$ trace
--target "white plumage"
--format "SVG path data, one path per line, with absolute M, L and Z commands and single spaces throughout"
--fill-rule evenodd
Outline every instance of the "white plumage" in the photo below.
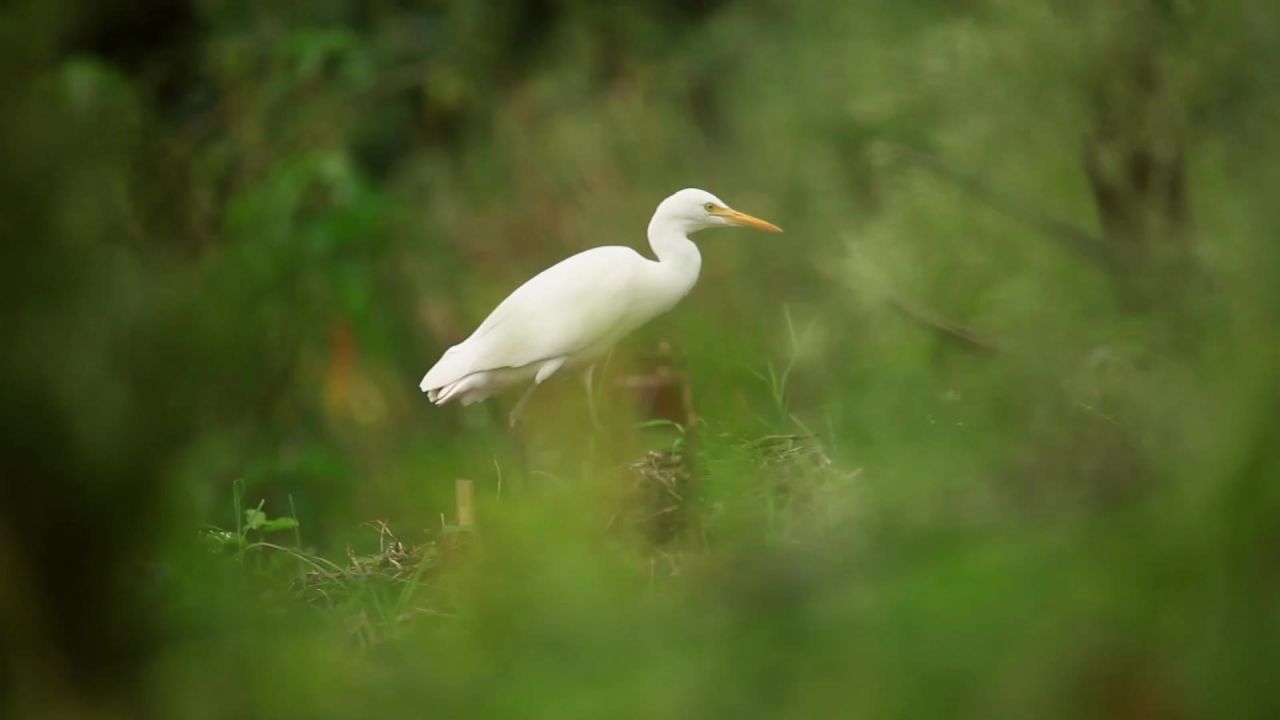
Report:
M 657 208 L 647 230 L 649 242 L 658 260 L 649 260 L 629 247 L 615 246 L 599 247 L 571 256 L 531 278 L 500 303 L 466 340 L 448 349 L 421 381 L 420 387 L 437 406 L 455 399 L 466 405 L 483 400 L 501 389 L 532 380 L 533 384 L 511 413 L 513 423 L 534 387 L 562 369 L 588 365 L 605 354 L 619 339 L 678 303 L 695 285 L 701 265 L 700 252 L 687 235 L 705 228 L 732 225 L 779 231 L 775 225 L 731 209 L 709 192 L 687 188 L 667 197 Z

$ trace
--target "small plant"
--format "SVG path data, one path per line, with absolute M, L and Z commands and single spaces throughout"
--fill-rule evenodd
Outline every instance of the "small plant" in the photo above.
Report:
M 291 495 L 290 502 L 292 515 L 272 518 L 264 511 L 265 499 L 259 501 L 256 507 L 242 510 L 244 489 L 243 479 L 237 479 L 232 483 L 234 512 L 236 523 L 236 527 L 234 532 L 216 527 L 207 528 L 202 534 L 205 540 L 218 547 L 234 548 L 242 558 L 245 551 L 261 544 L 267 535 L 290 530 L 294 531 L 295 546 L 301 547 L 300 529 Z M 250 542 L 251 534 L 256 535 L 257 542 Z
M 784 305 L 783 310 L 788 333 L 789 351 L 786 361 L 779 370 L 772 361 L 767 362 L 765 373 L 756 372 L 752 373 L 767 385 L 774 408 L 779 418 L 796 420 L 789 409 L 788 387 L 791 376 L 801 355 L 801 349 L 807 341 L 814 324 L 810 324 L 798 335 L 796 331 L 789 305 Z
M 404 543 L 383 520 L 364 524 L 378 533 L 378 549 L 362 555 L 347 547 L 345 560 L 335 562 L 302 547 L 299 521 L 290 496 L 291 516 L 270 517 L 265 508 L 265 500 L 250 508 L 243 508 L 244 482 L 238 479 L 233 484 L 233 502 L 236 525 L 234 531 L 211 526 L 202 532 L 202 537 L 219 551 L 233 550 L 240 563 L 252 570 L 255 577 L 268 581 L 279 576 L 280 564 L 267 561 L 272 557 L 297 560 L 298 570 L 288 583 L 294 597 L 307 604 L 333 611 L 342 616 L 354 639 L 363 646 L 375 644 L 389 636 L 405 621 L 420 615 L 449 616 L 435 606 L 427 580 L 437 567 L 440 558 L 439 543 L 433 539 L 418 545 Z M 293 546 L 270 541 L 267 537 L 293 530 Z M 469 528 L 447 525 L 440 532 L 440 538 Z M 250 556 L 258 558 L 259 562 L 245 563 Z

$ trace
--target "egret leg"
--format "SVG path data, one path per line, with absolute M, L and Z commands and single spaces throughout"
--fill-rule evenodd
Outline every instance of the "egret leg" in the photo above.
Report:
M 593 380 L 595 364 L 593 363 L 587 367 L 583 377 L 584 384 L 586 390 L 589 414 L 594 429 L 599 430 L 603 427 L 599 419 L 594 398 L 594 385 Z
M 520 419 L 524 408 L 538 385 L 537 383 L 532 383 L 519 399 L 516 404 L 510 412 L 508 417 L 509 427 L 514 427 Z
M 566 361 L 568 357 L 557 357 L 544 362 L 537 370 L 532 384 L 521 397 L 509 415 L 509 424 L 512 428 L 517 423 L 524 408 L 535 388 L 555 373 Z

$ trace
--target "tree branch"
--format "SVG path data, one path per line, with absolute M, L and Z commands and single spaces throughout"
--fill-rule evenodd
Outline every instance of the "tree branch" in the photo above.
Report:
M 953 168 L 932 154 L 907 146 L 890 142 L 889 146 L 905 161 L 951 183 L 988 206 L 1028 226 L 1070 250 L 1097 263 L 1110 272 L 1116 271 L 1116 258 L 1105 240 L 1072 224 L 1054 217 L 1003 191 L 979 176 Z

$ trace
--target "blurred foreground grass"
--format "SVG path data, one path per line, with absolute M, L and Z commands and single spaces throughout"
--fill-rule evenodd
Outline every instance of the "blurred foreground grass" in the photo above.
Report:
M 876 2 L 381 3 L 22 3 L 0 10 L 0 154 L 4 352 L 0 390 L 0 713 L 7 717 L 1276 717 L 1280 645 L 1280 361 L 1279 153 L 1280 14 L 1268 2 Z M 787 229 L 778 239 L 707 233 L 700 286 L 678 309 L 622 344 L 599 381 L 605 427 L 592 429 L 580 387 L 564 381 L 535 396 L 525 428 L 507 431 L 501 401 L 467 409 L 429 407 L 413 387 L 424 370 L 523 278 L 591 244 L 640 244 L 653 205 L 681 186 L 700 186 Z M 474 482 L 476 527 L 460 530 L 453 505 L 457 478 Z

